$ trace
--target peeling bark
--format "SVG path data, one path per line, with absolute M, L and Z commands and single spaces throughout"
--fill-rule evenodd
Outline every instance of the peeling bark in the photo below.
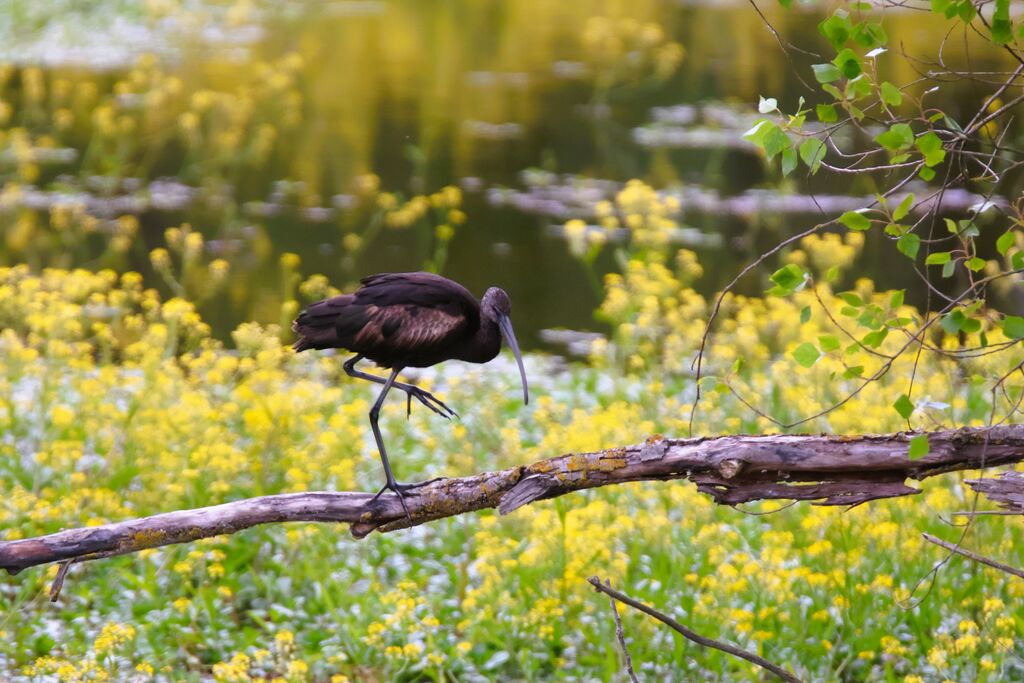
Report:
M 101 526 L 65 530 L 37 538 L 0 542 L 0 567 L 13 574 L 32 566 L 55 562 L 79 562 L 236 532 L 261 524 L 291 521 L 349 523 L 356 539 L 375 531 L 388 532 L 471 511 L 496 507 L 504 515 L 532 502 L 584 489 L 636 481 L 689 479 L 718 503 L 730 505 L 764 499 L 812 500 L 824 505 L 846 505 L 918 493 L 904 482 L 907 478 L 918 480 L 945 472 L 1014 463 L 1024 460 L 1024 424 L 993 428 L 938 431 L 929 434 L 930 453 L 914 461 L 907 457 L 911 433 L 857 436 L 783 435 L 672 439 L 655 436 L 640 444 L 589 453 L 564 455 L 505 470 L 431 481 L 405 494 L 411 518 L 406 518 L 398 499 L 390 494 L 371 502 L 372 494 L 353 492 L 311 492 L 262 496 L 199 509 L 170 512 Z
M 1005 472 L 997 478 L 988 478 L 965 481 L 976 491 L 984 495 L 995 502 L 1003 509 L 1016 514 L 1024 514 L 1024 472 Z

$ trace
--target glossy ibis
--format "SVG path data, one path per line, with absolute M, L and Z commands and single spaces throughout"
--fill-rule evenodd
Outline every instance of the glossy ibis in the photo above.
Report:
M 343 348 L 355 353 L 343 366 L 349 376 L 382 384 L 383 388 L 368 415 L 383 465 L 387 482 L 373 500 L 389 489 L 395 492 L 408 516 L 402 492 L 418 485 L 398 484 L 392 472 L 378 425 L 379 412 L 389 390 L 394 387 L 407 393 L 407 412 L 411 410 L 411 400 L 415 398 L 432 411 L 448 419 L 457 414 L 441 400 L 419 387 L 396 381 L 398 375 L 405 367 L 428 367 L 446 360 L 460 360 L 484 364 L 497 356 L 503 335 L 516 358 L 522 379 L 524 403 L 528 403 L 528 385 L 520 352 L 510 321 L 511 302 L 506 292 L 496 287 L 489 288 L 479 302 L 460 284 L 435 274 L 417 272 L 376 274 L 362 279 L 360 288 L 353 293 L 340 295 L 311 304 L 294 321 L 291 329 L 300 336 L 293 347 L 297 353 L 309 349 Z M 364 358 L 392 371 L 387 378 L 369 374 L 356 369 L 356 364 Z

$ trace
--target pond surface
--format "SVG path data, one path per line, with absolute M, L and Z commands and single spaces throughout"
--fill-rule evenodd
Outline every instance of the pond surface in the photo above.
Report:
M 13 122 L 60 141 L 57 150 L 28 188 L 43 215 L 57 192 L 89 197 L 89 212 L 111 220 L 125 213 L 139 216 L 138 243 L 118 259 L 22 254 L 8 242 L 6 261 L 141 269 L 153 285 L 161 282 L 149 263 L 148 250 L 165 246 L 164 229 L 186 222 L 206 236 L 206 249 L 230 261 L 229 284 L 200 308 L 221 337 L 243 320 L 278 321 L 282 296 L 280 253 L 297 253 L 303 274 L 323 273 L 338 287 L 350 287 L 362 274 L 418 269 L 435 256 L 434 224 L 368 232 L 371 213 L 360 208 L 369 173 L 399 202 L 452 185 L 461 188 L 465 223 L 455 226 L 442 271 L 479 294 L 492 283 L 510 291 L 520 343 L 534 349 L 544 328 L 602 329 L 593 316 L 599 295 L 555 228 L 634 177 L 678 194 L 683 204 L 681 243 L 697 251 L 707 273 L 697 288 L 711 294 L 731 279 L 759 250 L 824 218 L 807 192 L 831 207 L 843 207 L 877 190 L 869 181 L 795 178 L 782 183 L 740 136 L 754 120 L 759 95 L 776 96 L 784 110 L 793 110 L 798 97 L 821 101 L 796 75 L 809 79 L 813 57 L 794 51 L 787 56 L 748 2 L 469 2 L 363 1 L 289 4 L 107 1 L 85 9 L 78 3 L 53 3 L 50 9 L 15 0 L 16 11 L 1 20 L 2 56 L 16 65 L 6 95 L 14 104 Z M 185 111 L 207 92 L 227 92 L 254 109 L 273 140 L 259 162 L 212 156 L 213 138 L 194 149 L 179 140 Z M 118 92 L 113 114 L 150 109 L 118 134 L 120 142 L 96 153 L 96 114 L 54 133 L 47 117 L 33 117 L 24 68 L 42 65 L 44 86 L 56 94 L 61 82 L 91 82 L 99 94 Z M 927 14 L 890 12 L 885 21 L 891 40 L 913 54 L 933 55 L 941 26 Z M 783 39 L 811 50 L 824 50 L 818 9 L 783 11 L 767 1 L 762 8 Z M 913 286 L 912 273 L 888 260 L 894 249 L 867 250 L 860 273 L 879 277 L 883 286 Z M 892 53 L 878 58 L 878 69 L 897 84 L 915 79 L 911 64 Z M 979 93 L 957 91 L 935 95 L 956 116 L 978 101 Z M 11 236 L 22 219 L 19 206 L 0 213 L 0 228 Z M 974 68 L 1005 68 L 999 54 L 971 54 Z M 160 100 L 118 83 L 162 82 Z M 977 198 L 950 196 L 947 211 L 964 212 Z M 965 61 L 962 45 L 952 40 L 945 50 L 947 62 Z M 595 266 L 600 273 L 614 268 L 608 249 Z M 365 238 L 358 249 L 344 239 L 353 232 Z M 764 282 L 752 277 L 746 291 L 759 292 Z M 632 50 L 616 46 L 631 39 L 645 47 Z M 175 116 L 161 122 L 161 107 Z M 156 57 L 138 66 L 140 54 Z

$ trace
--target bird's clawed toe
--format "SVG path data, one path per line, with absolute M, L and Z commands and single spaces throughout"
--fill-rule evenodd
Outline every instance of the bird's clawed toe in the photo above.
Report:
M 458 417 L 457 413 L 434 395 L 424 390 L 417 387 L 413 387 L 407 391 L 407 417 L 411 410 L 411 400 L 414 397 L 433 412 L 449 420 L 453 416 Z
M 385 491 L 390 490 L 396 494 L 405 513 L 406 518 L 411 520 L 411 516 L 404 497 L 403 492 L 415 488 L 423 484 L 401 484 L 397 482 L 389 482 L 382 487 L 373 497 L 370 501 L 370 505 L 377 500 Z

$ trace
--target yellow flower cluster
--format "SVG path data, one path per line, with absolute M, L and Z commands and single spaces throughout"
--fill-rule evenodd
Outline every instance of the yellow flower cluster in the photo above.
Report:
M 95 638 L 89 651 L 84 657 L 62 657 L 49 655 L 37 658 L 32 664 L 24 667 L 21 672 L 24 676 L 40 680 L 55 680 L 71 683 L 83 683 L 87 681 L 97 681 L 146 680 L 152 673 L 152 667 L 147 665 L 133 670 L 125 665 L 123 658 L 115 656 L 136 637 L 136 628 L 129 624 L 106 623 Z
M 661 26 L 652 22 L 642 23 L 628 16 L 620 19 L 599 16 L 589 18 L 584 25 L 582 38 L 588 61 L 596 69 L 600 87 L 605 87 L 651 77 L 665 80 L 673 75 L 686 54 L 682 45 L 667 38 Z

